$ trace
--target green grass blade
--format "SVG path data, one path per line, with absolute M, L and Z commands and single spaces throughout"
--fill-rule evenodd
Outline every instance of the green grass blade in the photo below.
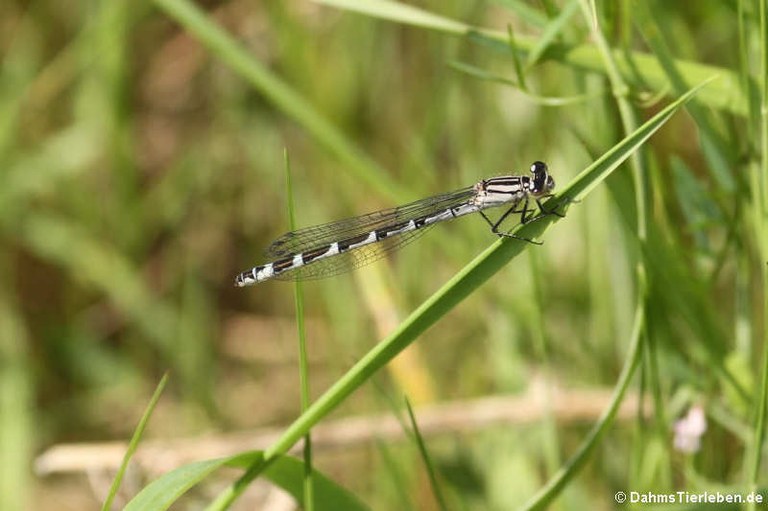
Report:
M 316 511 L 335 511 L 339 510 L 366 511 L 370 508 L 356 496 L 321 473 L 313 469 L 312 474 L 314 485 L 313 491 L 315 500 L 314 504 Z M 303 483 L 306 469 L 303 463 L 299 460 L 291 457 L 282 456 L 265 471 L 265 477 L 292 495 L 298 503 L 306 501 L 305 496 L 300 493 L 304 487 Z M 244 467 L 250 464 L 247 460 L 241 459 L 238 466 Z
M 524 52 L 517 50 L 515 41 L 513 28 L 511 24 L 508 24 L 507 29 L 509 40 L 509 45 L 511 52 L 512 62 L 516 77 L 517 77 L 519 89 L 523 91 L 527 91 L 528 87 L 524 69 L 523 68 L 521 56 Z
M 519 83 L 507 78 L 468 64 L 456 61 L 449 61 L 449 66 L 458 71 L 478 79 L 488 81 L 499 83 L 513 87 L 524 95 L 534 103 L 542 106 L 555 107 L 585 102 L 603 96 L 604 92 L 593 93 L 564 97 L 548 97 L 537 95 L 532 93 L 523 86 L 522 79 L 522 75 Z
M 203 480 L 209 475 L 220 468 L 227 465 L 229 458 L 209 460 L 192 463 L 181 467 L 165 474 L 144 487 L 125 507 L 123 511 L 158 511 L 167 509 L 180 497 L 187 491 Z
M 119 488 L 129 462 L 138 447 L 139 443 L 151 416 L 167 383 L 169 376 L 167 371 L 160 380 L 130 441 L 127 449 L 120 466 L 111 485 L 106 498 L 102 506 L 102 511 L 109 511 Z
M 413 435 L 416 441 L 420 455 L 427 471 L 431 488 L 440 510 L 445 511 L 448 509 L 443 493 L 437 479 L 436 473 L 427 450 L 424 440 L 419 430 L 417 422 L 411 404 L 406 398 L 405 403 L 410 423 L 413 431 Z
M 642 358 L 642 335 L 645 319 L 645 310 L 642 303 L 636 310 L 633 332 L 628 355 L 609 405 L 572 458 L 561 468 L 539 492 L 524 505 L 523 510 L 530 511 L 544 509 L 557 497 L 567 484 L 580 470 L 589 458 L 589 456 L 610 426 L 623 399 L 625 393 Z
M 517 239 L 500 239 L 494 243 L 459 272 L 401 323 L 395 331 L 366 354 L 289 427 L 277 441 L 265 451 L 265 460 L 254 466 L 234 485 L 221 494 L 219 501 L 229 503 L 276 457 L 284 454 L 308 431 L 377 371 L 390 361 L 427 329 L 505 266 L 513 258 L 531 244 Z M 708 81 L 696 87 L 668 106 L 623 140 L 581 173 L 556 196 L 544 205 L 549 210 L 557 206 L 584 197 L 604 180 L 668 120 L 679 108 L 693 97 Z M 530 222 L 514 230 L 516 235 L 529 239 L 535 238 L 558 217 L 550 215 L 538 220 Z
M 128 503 L 124 511 L 161 511 L 167 509 L 187 491 L 202 481 L 218 469 L 225 467 L 245 468 L 263 459 L 263 452 L 249 452 L 235 456 L 192 463 L 181 467 L 165 474 L 148 485 Z M 315 509 L 319 511 L 334 511 L 342 509 L 353 511 L 364 511 L 369 508 L 353 494 L 317 471 L 312 471 L 315 484 L 316 502 Z M 304 464 L 299 460 L 289 457 L 278 457 L 264 473 L 265 477 L 290 494 L 299 502 L 303 501 Z
M 362 13 L 372 17 L 396 21 L 418 27 L 456 34 L 465 34 L 472 28 L 463 23 L 402 3 L 385 0 L 321 0 L 317 2 L 339 8 Z
M 475 27 L 419 9 L 388 0 L 316 0 L 320 3 L 391 21 L 438 31 L 451 35 L 481 37 L 508 45 L 508 33 Z M 726 68 L 701 64 L 697 62 L 676 59 L 675 63 L 680 73 L 685 76 L 688 83 L 701 83 L 715 75 L 721 76 L 719 81 L 703 90 L 697 98 L 702 104 L 744 116 L 748 113 L 746 98 L 740 86 L 739 75 Z M 614 54 L 624 79 L 629 85 L 641 89 L 649 87 L 655 90 L 665 90 L 668 85 L 668 77 L 655 56 L 640 52 L 633 52 L 631 64 L 622 53 L 614 50 Z M 548 58 L 584 70 L 602 73 L 606 72 L 603 59 L 595 45 L 584 44 L 575 47 L 561 48 L 556 52 L 549 52 Z M 525 52 L 532 52 L 539 39 L 515 34 L 516 47 Z
M 541 37 L 532 48 L 528 55 L 527 69 L 532 68 L 542 57 L 547 50 L 554 44 L 555 40 L 565 27 L 570 18 L 576 13 L 579 7 L 579 0 L 572 0 L 560 13 L 555 19 L 548 23 L 543 32 Z
M 309 372 L 304 315 L 304 303 L 302 283 L 297 279 L 294 283 L 294 292 L 297 330 L 298 336 L 299 367 L 301 402 L 301 412 L 306 411 L 310 404 Z M 311 433 L 308 431 L 304 438 L 304 445 L 303 454 L 305 471 L 302 507 L 307 511 L 313 511 L 314 505 L 312 475 L 312 450 Z M 289 231 L 296 230 L 295 207 L 291 175 L 290 163 L 287 150 L 284 155 L 286 178 L 286 187 L 288 198 Z
M 753 206 L 757 245 L 761 262 L 759 275 L 762 282 L 762 319 L 768 317 L 768 234 L 765 230 L 768 226 L 768 19 L 768 0 L 761 0 L 759 5 L 760 19 L 760 53 L 761 65 L 759 81 L 761 89 L 760 131 L 761 159 L 760 164 L 751 177 L 755 197 Z M 747 483 L 750 488 L 757 488 L 764 453 L 762 452 L 765 442 L 765 429 L 768 418 L 768 327 L 763 325 L 762 353 L 760 370 L 762 374 L 761 378 L 760 395 L 755 416 L 755 423 L 750 458 L 747 462 Z M 756 509 L 753 502 L 749 509 Z

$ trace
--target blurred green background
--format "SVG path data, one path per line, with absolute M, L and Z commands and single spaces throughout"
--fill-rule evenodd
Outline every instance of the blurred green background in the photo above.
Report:
M 424 29 L 302 0 L 194 3 L 245 51 L 246 62 L 210 34 L 183 28 L 178 2 L 8 2 L 0 3 L 0 222 L 3 246 L 0 266 L 0 509 L 98 509 L 113 467 L 33 472 L 36 457 L 55 444 L 128 440 L 161 374 L 170 369 L 171 379 L 145 436 L 156 441 L 288 425 L 300 412 L 292 285 L 279 281 L 236 290 L 233 275 L 263 260 L 262 250 L 287 229 L 284 150 L 290 157 L 298 225 L 305 226 L 368 212 L 472 184 L 487 176 L 526 172 L 532 160 L 545 160 L 560 186 L 627 135 L 580 2 L 427 0 L 408 3 L 440 16 L 513 35 L 515 42 Z M 437 324 L 328 419 L 390 413 L 406 394 L 418 406 L 495 396 L 549 395 L 562 391 L 610 391 L 625 361 L 637 298 L 637 265 L 642 261 L 647 282 L 643 362 L 631 391 L 651 403 L 617 422 L 555 506 L 559 509 L 613 509 L 615 491 L 738 488 L 749 482 L 765 325 L 765 185 L 759 112 L 761 56 L 759 1 L 663 2 L 597 2 L 597 22 L 622 61 L 631 106 L 642 121 L 716 70 L 722 77 L 688 112 L 681 112 L 641 150 L 649 194 L 647 239 L 637 235 L 636 181 L 628 164 L 544 234 L 544 246 L 533 246 Z M 439 226 L 408 248 L 361 271 L 304 285 L 313 395 L 317 395 L 452 275 L 495 240 L 481 218 L 469 218 Z M 451 509 L 511 509 L 526 502 L 576 450 L 602 409 L 579 415 L 556 408 L 534 419 L 493 422 L 458 434 L 449 426 L 426 437 Z M 427 476 L 413 441 L 373 440 L 316 452 L 315 465 L 376 509 L 436 509 Z M 673 448 L 673 424 L 692 406 L 703 406 L 709 423 L 699 451 L 688 455 Z M 126 498 L 157 475 L 138 472 Z M 203 490 L 182 509 L 196 509 L 211 496 Z M 259 495 L 250 495 L 242 509 L 258 507 Z

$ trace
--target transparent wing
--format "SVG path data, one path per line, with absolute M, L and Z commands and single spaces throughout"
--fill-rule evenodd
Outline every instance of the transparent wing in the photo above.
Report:
M 418 238 L 435 224 L 431 224 L 421 228 L 398 235 L 330 257 L 318 260 L 278 275 L 272 278 L 280 280 L 311 280 L 324 278 L 348 272 L 383 258 L 388 253 L 398 249 Z
M 473 186 L 459 190 L 423 199 L 401 206 L 298 230 L 285 234 L 273 242 L 266 250 L 266 256 L 271 260 L 281 258 L 368 233 L 381 228 L 412 220 L 456 206 L 465 202 L 475 194 Z M 414 231 L 410 231 L 386 240 L 355 250 L 313 263 L 307 266 L 315 266 L 327 261 L 326 266 L 333 260 L 357 252 L 356 258 L 366 261 L 352 264 L 349 269 L 357 268 L 382 256 L 363 255 L 368 252 L 385 252 L 401 246 L 423 233 L 426 227 Z M 342 271 L 334 271 L 324 276 L 336 274 Z M 297 272 L 305 268 L 309 272 L 309 267 L 304 267 L 294 271 Z

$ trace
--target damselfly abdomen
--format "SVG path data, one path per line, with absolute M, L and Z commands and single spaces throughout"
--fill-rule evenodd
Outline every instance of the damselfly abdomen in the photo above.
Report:
M 531 176 L 512 175 L 489 178 L 469 187 L 452 192 L 423 199 L 402 206 L 287 233 L 276 240 L 266 251 L 271 261 L 238 274 L 235 280 L 235 286 L 243 287 L 271 279 L 315 279 L 342 273 L 377 260 L 389 251 L 404 246 L 436 223 L 473 213 L 478 211 L 490 226 L 493 233 L 499 236 L 517 237 L 498 228 L 510 214 L 520 214 L 520 224 L 529 221 L 533 212 L 529 205 L 530 200 L 536 201 L 540 212 L 547 214 L 541 206 L 540 199 L 550 196 L 555 184 L 545 163 L 537 161 L 530 168 Z M 508 210 L 494 223 L 483 210 L 508 205 Z

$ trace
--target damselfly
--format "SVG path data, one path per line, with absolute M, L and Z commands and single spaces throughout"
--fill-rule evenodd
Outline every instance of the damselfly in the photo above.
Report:
M 491 228 L 491 232 L 501 237 L 518 237 L 500 230 L 500 225 L 509 215 L 520 214 L 520 223 L 524 224 L 531 220 L 533 212 L 529 203 L 532 198 L 542 214 L 550 214 L 542 208 L 540 200 L 551 195 L 555 185 L 545 163 L 536 160 L 530 168 L 531 176 L 501 176 L 483 180 L 471 187 L 417 201 L 398 207 L 295 231 L 284 234 L 266 250 L 271 262 L 252 268 L 239 274 L 234 281 L 236 286 L 243 287 L 271 279 L 316 279 L 338 274 L 362 266 L 380 258 L 389 251 L 404 246 L 436 223 L 473 213 L 479 212 Z M 504 205 L 510 208 L 496 221 L 492 221 L 483 210 Z

